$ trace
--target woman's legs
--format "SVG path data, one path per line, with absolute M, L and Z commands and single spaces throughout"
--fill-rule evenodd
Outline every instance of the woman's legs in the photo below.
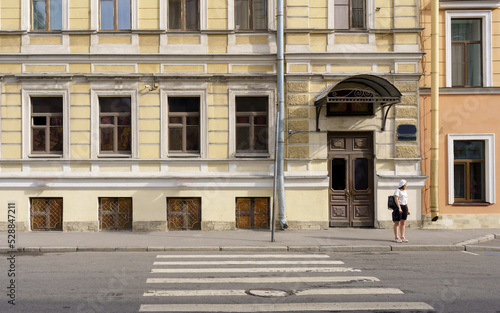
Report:
M 395 238 L 398 238 L 398 229 L 400 225 L 400 222 L 398 221 L 397 220 L 394 224 L 394 232 Z
M 401 238 L 404 238 L 405 236 L 405 224 L 406 220 L 401 220 L 399 223 L 400 232 L 401 236 Z

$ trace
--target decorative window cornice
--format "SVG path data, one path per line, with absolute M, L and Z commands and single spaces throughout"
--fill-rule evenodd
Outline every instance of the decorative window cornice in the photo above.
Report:
M 440 4 L 440 8 L 443 9 L 493 9 L 500 8 L 500 1 L 498 0 L 490 0 L 474 1 L 468 0 L 464 1 L 456 0 L 454 1 L 441 1 Z

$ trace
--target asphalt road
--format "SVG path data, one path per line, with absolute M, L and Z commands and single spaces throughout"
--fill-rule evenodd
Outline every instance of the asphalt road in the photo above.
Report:
M 461 252 L 380 252 L 316 254 L 296 253 L 265 254 L 208 252 L 198 253 L 108 252 L 96 253 L 92 252 L 33 254 L 16 254 L 14 260 L 15 286 L 11 289 L 12 258 L 4 254 L 0 260 L 0 285 L 3 291 L 0 297 L 0 312 L 73 313 L 124 313 L 155 310 L 172 312 L 176 309 L 196 312 L 219 309 L 226 312 L 263 312 L 274 310 L 304 312 L 304 305 L 312 312 L 340 312 L 353 309 L 358 312 L 500 312 L 498 285 L 500 277 L 500 253 L 485 251 Z M 16 305 L 8 304 L 13 289 Z M 158 258 L 157 255 L 174 255 L 174 258 Z

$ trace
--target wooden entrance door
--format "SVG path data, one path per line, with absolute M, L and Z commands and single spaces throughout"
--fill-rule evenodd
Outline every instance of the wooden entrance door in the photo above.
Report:
M 328 133 L 328 160 L 330 184 L 329 185 L 329 201 L 330 227 L 358 227 L 363 226 L 370 227 L 374 227 L 373 178 L 373 146 L 372 133 L 368 132 L 353 133 L 335 132 Z

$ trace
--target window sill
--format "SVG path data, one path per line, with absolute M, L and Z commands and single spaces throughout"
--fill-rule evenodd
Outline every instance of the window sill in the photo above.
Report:
M 236 153 L 235 156 L 237 158 L 268 158 L 271 156 L 267 153 Z
M 96 156 L 99 158 L 130 158 L 133 156 L 130 154 L 100 154 Z
M 170 158 L 199 158 L 202 156 L 198 153 L 169 153 L 167 157 Z
M 31 154 L 27 156 L 30 158 L 61 158 L 64 156 L 61 154 Z
M 491 205 L 491 203 L 485 202 L 456 202 L 451 205 L 456 206 L 487 206 Z

